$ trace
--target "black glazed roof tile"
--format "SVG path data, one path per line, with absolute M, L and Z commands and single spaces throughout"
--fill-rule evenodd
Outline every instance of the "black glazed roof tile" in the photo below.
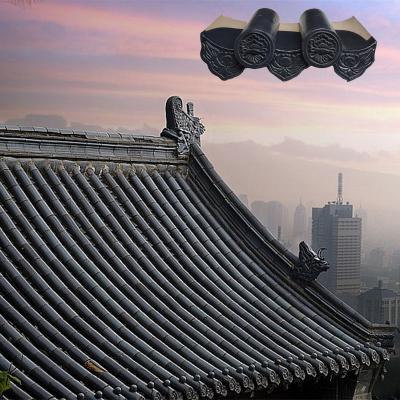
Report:
M 60 139 L 66 133 L 50 129 L 43 138 L 36 129 L 25 128 L 0 138 L 8 147 L 0 146 L 0 306 L 3 312 L 0 318 L 0 369 L 8 369 L 11 363 L 17 368 L 14 374 L 21 379 L 22 385 L 11 390 L 10 398 L 58 398 L 157 399 L 195 400 L 200 397 L 251 395 L 250 390 L 280 389 L 285 386 L 326 376 L 337 377 L 362 365 L 366 368 L 381 365 L 388 352 L 376 343 L 383 340 L 389 347 L 391 336 L 389 328 L 375 327 L 314 282 L 305 284 L 293 279 L 291 271 L 299 261 L 268 233 L 245 208 L 217 174 L 198 145 L 198 131 L 184 140 L 190 147 L 189 157 L 168 138 L 137 138 L 128 145 L 137 158 L 130 159 L 124 151 L 126 139 L 114 142 L 116 158 L 107 151 L 88 152 L 94 137 L 106 150 L 110 138 L 95 134 L 67 133 L 75 154 L 64 152 Z M 29 140 L 31 147 L 25 147 L 21 139 Z M 195 117 L 184 114 L 196 125 Z M 10 132 L 8 128 L 0 129 L 0 134 Z M 167 129 L 175 127 L 169 120 Z
M 311 65 L 318 68 L 334 67 L 335 74 L 348 81 L 355 79 L 362 75 L 373 63 L 377 42 L 357 19 L 353 17 L 341 22 L 330 22 L 321 9 L 308 9 L 300 16 L 299 23 L 281 23 L 278 15 L 274 10 L 263 8 L 256 11 L 252 18 L 247 22 L 220 16 L 200 34 L 201 48 L 200 57 L 207 65 L 211 73 L 223 80 L 228 80 L 240 75 L 247 68 L 266 68 L 280 80 L 286 81 L 294 78 Z

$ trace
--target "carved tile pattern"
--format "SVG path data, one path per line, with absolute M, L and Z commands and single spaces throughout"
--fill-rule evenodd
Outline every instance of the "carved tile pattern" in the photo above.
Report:
M 289 51 L 285 51 L 276 49 L 274 55 L 273 60 L 268 66 L 269 71 L 283 81 L 289 80 L 299 75 L 302 71 L 308 67 L 308 65 L 305 61 L 302 54 L 301 50 Z
M 371 66 L 375 59 L 376 41 L 367 48 L 359 51 L 343 51 L 338 61 L 334 67 L 336 73 L 340 76 L 348 81 L 355 79 L 362 75 L 369 66 Z
M 210 71 L 221 79 L 225 80 L 233 78 L 243 73 L 244 67 L 239 64 L 235 57 L 234 51 L 217 45 L 208 39 L 204 33 L 201 34 L 201 52 L 200 54 L 203 61 L 207 64 Z
M 308 40 L 305 51 L 305 56 L 309 59 L 308 61 L 312 64 L 319 67 L 327 67 L 332 65 L 336 60 L 340 51 L 340 45 L 339 40 L 336 35 L 330 32 L 325 31 L 313 34 L 311 38 Z
M 270 42 L 267 37 L 261 34 L 253 32 L 240 39 L 238 50 L 238 55 L 242 63 L 247 67 L 254 67 L 261 66 L 265 65 L 270 57 L 271 50 L 271 46 Z

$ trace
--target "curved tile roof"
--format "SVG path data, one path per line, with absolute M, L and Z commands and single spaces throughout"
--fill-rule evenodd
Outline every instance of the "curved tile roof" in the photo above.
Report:
M 326 291 L 317 282 L 305 283 L 293 279 L 291 272 L 299 261 L 270 235 L 240 202 L 213 169 L 196 140 L 190 142 L 190 154 L 177 154 L 177 144 L 169 138 L 136 139 L 128 142 L 128 151 L 116 162 L 107 145 L 105 152 L 84 153 L 98 137 L 77 138 L 71 133 L 68 139 L 73 147 L 80 146 L 86 160 L 74 153 L 66 155 L 61 132 L 51 131 L 38 135 L 34 130 L 9 131 L 3 128 L 0 132 L 0 208 L 0 370 L 8 370 L 12 363 L 13 374 L 23 381 L 4 394 L 7 399 L 188 399 L 229 397 L 260 390 L 268 392 L 303 382 L 329 377 L 338 377 L 367 368 L 381 366 L 388 356 L 385 347 L 392 337 L 388 328 L 374 326 Z M 126 144 L 118 141 L 112 153 Z M 176 126 L 167 126 L 183 136 Z

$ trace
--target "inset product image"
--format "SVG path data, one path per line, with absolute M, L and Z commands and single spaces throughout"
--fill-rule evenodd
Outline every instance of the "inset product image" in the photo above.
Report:
M 363 74 L 368 67 L 374 62 L 375 51 L 377 42 L 355 17 L 339 22 L 330 22 L 326 15 L 320 9 L 308 9 L 300 17 L 299 23 L 281 23 L 278 15 L 274 10 L 263 8 L 256 11 L 248 23 L 223 16 L 219 17 L 201 33 L 201 58 L 207 64 L 210 71 L 223 80 L 231 79 L 241 74 L 246 67 L 254 69 L 266 67 L 274 75 L 284 82 L 299 75 L 302 71 L 310 66 L 321 68 L 333 66 L 336 73 L 342 78 L 348 81 L 354 80 Z

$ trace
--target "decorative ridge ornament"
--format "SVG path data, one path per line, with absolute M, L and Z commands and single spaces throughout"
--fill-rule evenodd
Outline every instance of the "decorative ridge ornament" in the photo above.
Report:
M 161 133 L 161 136 L 171 138 L 177 140 L 178 146 L 178 154 L 187 154 L 190 150 L 190 146 L 195 143 L 200 144 L 200 136 L 204 133 L 205 128 L 199 117 L 194 116 L 194 110 L 193 103 L 189 102 L 186 107 L 187 111 L 183 111 L 183 103 L 181 98 L 177 96 L 171 96 L 166 103 L 166 126 Z
M 330 22 L 324 13 L 318 9 L 310 9 L 303 12 L 298 23 L 280 23 L 278 14 L 274 10 L 263 8 L 256 11 L 248 23 L 222 16 L 218 18 L 200 34 L 201 46 L 201 58 L 207 64 L 210 71 L 223 80 L 231 79 L 241 74 L 245 68 L 258 68 L 267 67 L 270 72 L 281 80 L 286 81 L 292 79 L 310 66 L 321 68 L 333 66 L 337 75 L 348 81 L 358 78 L 373 63 L 377 42 L 355 17 L 339 22 Z
M 259 68 L 267 66 L 271 62 L 275 49 L 275 40 L 279 25 L 279 16 L 275 11 L 267 8 L 263 8 L 256 11 L 252 18 L 236 39 L 235 42 L 235 56 L 239 63 L 245 67 L 252 68 Z
M 311 9 L 304 12 L 300 18 L 300 31 L 302 38 L 302 53 L 308 65 L 323 68 L 331 66 L 336 62 L 340 55 L 342 50 L 342 44 L 336 32 L 323 12 L 318 9 Z
M 318 277 L 320 273 L 325 271 L 329 269 L 329 264 L 324 258 L 322 254 L 325 249 L 326 248 L 322 248 L 317 251 L 317 253 L 306 243 L 303 240 L 299 245 L 299 262 L 294 268 L 292 272 L 292 276 L 296 279 L 307 282 L 310 282 L 314 280 Z

